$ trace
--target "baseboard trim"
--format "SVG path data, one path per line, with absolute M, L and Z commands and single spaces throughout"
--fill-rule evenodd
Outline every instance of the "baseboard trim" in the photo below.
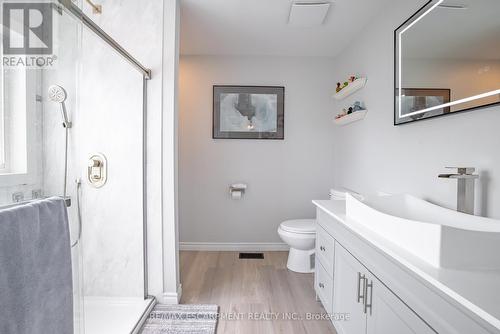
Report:
M 180 283 L 177 289 L 177 292 L 164 292 L 162 295 L 162 299 L 161 304 L 178 304 L 181 298 L 182 292 L 182 286 Z
M 288 251 L 289 249 L 288 245 L 284 243 L 223 243 L 201 242 L 179 242 L 179 249 L 189 251 Z

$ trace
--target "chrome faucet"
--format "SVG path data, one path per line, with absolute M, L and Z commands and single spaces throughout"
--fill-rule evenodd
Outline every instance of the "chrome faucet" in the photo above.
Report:
M 458 179 L 457 196 L 457 211 L 469 214 L 474 214 L 474 183 L 475 179 L 479 178 L 479 175 L 473 174 L 476 168 L 468 167 L 447 167 L 445 168 L 457 169 L 457 174 L 439 174 L 438 178 Z

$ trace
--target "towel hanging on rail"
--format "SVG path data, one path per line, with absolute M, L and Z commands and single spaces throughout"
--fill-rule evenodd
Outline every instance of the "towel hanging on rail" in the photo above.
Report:
M 66 207 L 63 198 L 54 197 L 47 199 L 34 201 L 26 204 L 0 210 L 0 333 L 18 334 L 38 334 L 42 333 L 67 334 L 73 333 L 73 304 L 72 271 L 69 227 Z

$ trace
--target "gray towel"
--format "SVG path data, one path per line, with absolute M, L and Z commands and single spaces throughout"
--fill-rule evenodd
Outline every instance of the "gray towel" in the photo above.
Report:
M 67 211 L 63 200 L 59 198 L 50 198 L 11 208 L 0 210 L 0 334 L 73 334 L 73 305 L 71 251 Z

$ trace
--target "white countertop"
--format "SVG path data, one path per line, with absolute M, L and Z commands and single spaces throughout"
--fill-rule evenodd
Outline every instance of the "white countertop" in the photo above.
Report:
M 360 238 L 379 249 L 399 265 L 411 271 L 427 282 L 430 287 L 449 297 L 450 301 L 458 303 L 483 320 L 500 330 L 500 271 L 475 271 L 446 269 L 433 267 L 403 250 L 381 236 L 368 230 L 361 225 L 346 216 L 345 201 L 331 200 L 313 200 L 314 204 L 340 222 Z

